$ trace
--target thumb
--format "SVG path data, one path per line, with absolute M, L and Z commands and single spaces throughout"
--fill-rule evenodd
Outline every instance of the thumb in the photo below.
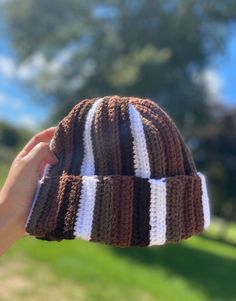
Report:
M 39 142 L 24 158 L 24 162 L 25 161 L 30 164 L 30 166 L 38 170 L 40 167 L 42 162 L 48 163 L 54 165 L 58 162 L 58 160 L 56 156 L 50 149 L 48 143 L 43 142 Z

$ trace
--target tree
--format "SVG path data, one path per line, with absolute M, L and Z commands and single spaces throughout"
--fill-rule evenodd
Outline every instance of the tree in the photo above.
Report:
M 214 200 L 214 213 L 218 216 L 223 217 L 227 220 L 232 220 L 236 221 L 236 142 L 236 109 L 227 109 L 221 106 L 216 106 L 215 113 L 219 114 L 215 118 L 215 122 L 210 123 L 205 129 L 197 133 L 198 138 L 200 142 L 195 149 L 195 157 L 198 162 L 199 167 L 203 169 L 207 169 L 208 178 L 212 188 L 211 193 L 212 200 Z
M 20 137 L 19 133 L 17 129 L 1 121 L 0 122 L 0 144 L 7 146 L 11 148 L 12 148 L 16 147 L 19 143 L 20 141 Z
M 213 196 L 215 214 L 230 218 L 223 209 L 223 205 L 235 202 L 235 189 L 233 185 L 235 174 L 231 161 L 235 146 L 226 132 L 230 129 L 226 115 L 213 115 L 215 104 L 208 101 L 204 83 L 199 76 L 213 55 L 223 51 L 224 47 L 228 24 L 236 19 L 236 2 L 232 0 L 128 0 L 56 0 L 19 0 L 6 1 L 6 14 L 10 34 L 21 68 L 34 67 L 28 76 L 38 89 L 49 96 L 44 98 L 55 103 L 53 120 L 59 120 L 66 115 L 75 103 L 84 98 L 114 94 L 146 97 L 155 100 L 169 112 L 176 122 L 188 141 L 195 141 L 200 144 L 195 150 L 198 166 L 208 170 Z
M 55 104 L 55 120 L 60 119 L 69 111 L 74 103 L 84 98 L 110 94 L 131 95 L 151 98 L 158 101 L 174 118 L 180 127 L 187 131 L 197 124 L 205 124 L 209 114 L 209 105 L 206 100 L 206 93 L 202 82 L 196 80 L 196 76 L 205 66 L 210 56 L 223 50 L 227 23 L 236 19 L 235 1 L 207 0 L 174 0 L 170 1 L 158 0 L 88 0 L 81 1 L 75 0 L 62 1 L 31 0 L 11 1 L 7 2 L 7 17 L 10 33 L 18 55 L 19 63 L 30 64 L 37 62 L 38 70 L 37 76 L 33 77 L 33 81 L 40 90 L 53 97 Z

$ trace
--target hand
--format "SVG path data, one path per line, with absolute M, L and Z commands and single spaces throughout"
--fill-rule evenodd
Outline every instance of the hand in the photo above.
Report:
M 33 198 L 36 190 L 38 181 L 42 176 L 45 165 L 47 164 L 55 165 L 58 161 L 55 155 L 49 148 L 49 143 L 53 136 L 56 128 L 53 127 L 39 133 L 33 137 L 16 157 L 12 163 L 6 180 L 0 193 L 0 256 L 17 240 L 26 235 L 25 229 L 25 225 L 32 203 Z

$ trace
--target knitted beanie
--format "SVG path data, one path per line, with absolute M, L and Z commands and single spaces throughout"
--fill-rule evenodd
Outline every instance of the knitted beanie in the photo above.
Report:
M 50 148 L 60 160 L 56 165 L 46 165 L 43 176 L 38 185 L 25 227 L 27 234 L 32 235 L 41 240 L 54 241 L 79 238 L 85 240 L 121 247 L 162 245 L 170 242 L 174 243 L 200 233 L 210 224 L 210 208 L 205 178 L 203 174 L 197 172 L 193 159 L 178 130 L 168 115 L 153 100 L 130 97 L 108 96 L 101 98 L 85 99 L 77 104 L 64 119 L 59 122 L 54 136 L 50 144 Z

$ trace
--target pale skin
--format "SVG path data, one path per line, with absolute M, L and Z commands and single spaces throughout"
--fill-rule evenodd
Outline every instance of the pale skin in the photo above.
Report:
M 38 181 L 42 176 L 44 168 L 46 163 L 54 165 L 58 162 L 58 160 L 53 152 L 49 148 L 49 143 L 53 136 L 56 130 L 55 126 L 48 129 L 37 134 L 30 140 L 16 157 L 12 163 L 6 180 L 0 192 L 0 255 L 4 254 L 15 242 L 23 237 L 27 234 L 25 230 L 25 225 L 31 206 L 37 185 Z

